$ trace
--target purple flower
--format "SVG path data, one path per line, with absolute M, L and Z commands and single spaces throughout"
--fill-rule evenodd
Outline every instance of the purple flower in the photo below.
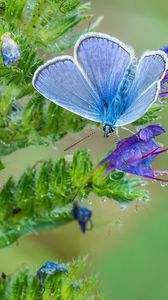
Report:
M 161 82 L 161 89 L 159 94 L 159 98 L 164 98 L 168 97 L 168 70 L 167 70 L 165 75 Z M 160 50 L 164 51 L 167 55 L 168 57 L 168 46 L 164 46 L 166 47 L 162 47 Z
M 153 139 L 157 136 L 165 132 L 164 128 L 160 125 L 154 124 L 146 127 L 142 129 L 137 133 L 129 137 L 122 140 L 117 144 L 116 148 L 113 152 L 100 162 L 98 166 L 102 165 L 103 163 L 108 162 L 106 169 L 107 173 L 115 169 L 117 169 L 129 173 L 164 182 L 168 182 L 168 180 L 159 178 L 156 176 L 160 175 L 164 175 L 164 174 L 168 175 L 168 171 L 154 170 L 152 167 L 152 163 L 155 158 L 160 154 L 164 152 L 168 152 L 168 149 L 164 149 Z
M 80 226 L 82 232 L 84 233 L 88 230 L 91 230 L 93 227 L 92 220 L 91 222 L 92 211 L 86 207 L 80 206 L 78 202 L 74 201 L 72 211 L 73 216 L 75 220 L 77 220 Z M 90 228 L 87 227 L 87 224 L 90 223 Z

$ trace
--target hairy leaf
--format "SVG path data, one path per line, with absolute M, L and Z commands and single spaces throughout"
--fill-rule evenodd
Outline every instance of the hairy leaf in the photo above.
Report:
M 64 273 L 60 272 L 56 272 L 51 275 L 47 275 L 44 281 L 44 287 L 41 286 L 39 281 L 36 275 L 27 269 L 23 269 L 11 275 L 6 274 L 6 279 L 0 277 L 0 299 L 7 300 L 37 300 L 46 299 L 44 300 L 58 299 L 71 300 L 69 299 L 80 300 L 90 299 L 95 300 L 101 300 L 105 299 L 100 293 L 98 286 L 98 280 L 93 276 L 84 274 L 86 267 L 87 261 L 84 259 L 79 259 L 68 264 L 68 272 Z
M 53 51 L 56 56 L 61 51 L 73 46 L 76 41 L 81 34 L 94 29 L 100 22 L 102 18 L 99 18 L 92 23 L 91 19 L 93 15 L 88 13 L 91 8 L 90 3 L 84 3 L 79 0 L 52 0 L 48 1 L 42 0 L 25 0 L 23 1 L 17 0 L 0 1 L 0 36 L 9 31 L 12 39 L 18 44 L 21 54 L 21 59 L 9 68 L 4 65 L 2 55 L 0 55 L 0 151 L 0 155 L 6 155 L 20 148 L 26 147 L 32 144 L 47 144 L 52 141 L 54 142 L 61 138 L 68 132 L 73 132 L 81 130 L 86 124 L 87 121 L 83 121 L 80 117 L 74 115 L 44 100 L 34 89 L 32 85 L 32 78 L 35 71 L 48 57 L 48 53 Z
M 163 109 L 167 107 L 167 106 L 166 102 L 160 103 L 162 102 L 157 101 L 157 102 L 153 104 L 153 106 L 149 109 L 150 110 L 146 112 L 144 116 L 143 116 L 132 124 L 135 126 L 141 126 L 151 123 L 149 122 L 154 122 L 159 120 L 161 117 L 160 113 L 164 110 Z
M 147 192 L 139 188 L 144 183 L 138 177 L 134 178 L 128 178 L 124 173 L 115 171 L 109 175 L 105 175 L 104 167 L 96 168 L 90 159 L 88 152 L 84 150 L 76 152 L 69 163 L 64 157 L 57 162 L 50 161 L 39 161 L 30 169 L 26 170 L 16 183 L 12 177 L 7 181 L 0 193 L 0 247 L 4 247 L 9 245 L 21 237 L 27 234 L 57 227 L 73 221 L 72 212 L 72 202 L 76 199 L 79 201 L 88 198 L 91 191 L 98 196 L 105 196 L 112 200 L 120 202 L 129 202 L 138 199 L 146 201 L 149 196 Z

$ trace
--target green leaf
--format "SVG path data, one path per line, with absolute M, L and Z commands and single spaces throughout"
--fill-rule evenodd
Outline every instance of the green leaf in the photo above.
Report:
M 132 124 L 135 126 L 142 126 L 152 122 L 158 121 L 161 117 L 160 113 L 164 110 L 163 109 L 167 107 L 167 106 L 166 102 L 161 103 L 158 101 L 155 103 L 154 103 L 152 107 L 146 112 L 144 116 L 143 116 Z
M 47 145 L 50 143 L 54 143 L 63 137 L 70 132 L 77 132 L 84 128 L 84 127 L 88 122 L 80 117 L 69 112 L 58 106 L 53 103 L 44 100 L 42 96 L 36 94 L 34 98 L 28 102 L 26 106 L 23 111 L 19 111 L 19 107 L 16 103 L 15 108 L 8 121 L 1 119 L 2 123 L 2 127 L 0 127 L 0 156 L 6 155 L 20 148 L 24 148 L 30 145 Z
M 75 31 L 77 30 L 72 30 L 69 34 L 69 39 L 67 40 L 66 36 L 64 37 L 59 38 L 56 42 L 52 43 L 46 45 L 47 52 L 55 53 L 56 52 L 58 53 L 64 51 L 67 47 L 70 48 L 74 45 L 81 35 L 86 34 L 87 32 L 95 30 L 95 28 L 97 28 L 103 19 L 102 15 L 101 17 L 97 18 L 95 21 L 85 28 L 81 30 L 78 32 Z
M 98 196 L 104 197 L 121 202 L 129 202 L 138 198 L 142 201 L 146 201 L 150 198 L 147 192 L 139 188 L 144 184 L 142 180 L 138 178 L 128 177 L 123 173 L 116 171 L 109 175 L 105 175 L 104 167 L 97 168 L 91 161 L 87 150 L 75 152 L 71 162 L 62 157 L 58 162 L 50 161 L 39 161 L 30 169 L 26 170 L 16 183 L 12 177 L 7 181 L 0 193 L 0 246 L 1 248 L 9 245 L 23 236 L 35 232 L 58 227 L 73 221 L 71 210 L 72 210 L 72 203 L 74 199 L 80 200 L 89 197 L 90 191 Z
M 43 97 L 36 93 L 32 85 L 32 78 L 35 71 L 48 57 L 48 53 L 54 51 L 55 55 L 59 52 L 73 46 L 76 41 L 81 34 L 94 28 L 100 24 L 101 17 L 92 23 L 91 19 L 93 15 L 87 12 L 91 10 L 91 3 L 82 3 L 78 0 L 57 0 L 59 1 L 52 0 L 48 1 L 42 0 L 27 1 L 13 0 L 2 1 L 0 8 L 0 36 L 6 32 L 11 32 L 11 37 L 19 46 L 21 54 L 21 59 L 9 68 L 5 66 L 2 59 L 2 55 L 0 55 L 0 83 L 1 87 L 0 96 L 0 155 L 6 155 L 18 149 L 32 145 L 48 144 L 56 141 L 64 136 L 68 132 L 76 132 L 82 129 L 86 125 L 87 121 L 69 112 L 65 111 L 52 103 L 45 101 Z M 76 26 L 83 24 L 83 29 Z

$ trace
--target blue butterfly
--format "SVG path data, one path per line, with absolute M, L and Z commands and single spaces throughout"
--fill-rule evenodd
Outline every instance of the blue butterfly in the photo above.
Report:
M 51 101 L 76 114 L 93 121 L 103 123 L 103 127 L 105 138 L 118 127 L 132 123 L 141 117 L 151 106 L 157 99 L 160 88 L 160 83 L 164 76 L 167 68 L 167 55 L 162 51 L 156 51 L 146 52 L 138 59 L 135 58 L 133 49 L 116 39 L 107 35 L 98 33 L 88 33 L 80 38 L 75 45 L 74 58 L 67 56 L 61 56 L 50 60 L 36 70 L 33 79 L 33 85 L 38 92 Z

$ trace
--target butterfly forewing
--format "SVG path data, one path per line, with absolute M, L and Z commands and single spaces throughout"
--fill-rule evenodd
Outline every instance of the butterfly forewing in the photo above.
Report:
M 90 84 L 82 73 L 80 69 L 71 57 L 59 57 L 61 58 L 51 60 L 46 64 L 39 68 L 36 72 L 33 79 L 33 85 L 43 96 L 57 104 L 81 116 L 94 121 L 102 122 L 102 108 L 99 104 L 100 102 L 99 97 L 96 91 Z
M 92 83 L 100 97 L 101 101 L 108 102 L 112 105 L 112 102 L 117 92 L 118 87 L 123 78 L 124 74 L 130 63 L 133 57 L 133 50 L 128 47 L 116 39 L 111 37 L 107 35 L 96 33 L 92 33 L 86 35 L 80 39 L 75 48 L 75 56 L 81 66 L 86 73 L 88 77 Z

